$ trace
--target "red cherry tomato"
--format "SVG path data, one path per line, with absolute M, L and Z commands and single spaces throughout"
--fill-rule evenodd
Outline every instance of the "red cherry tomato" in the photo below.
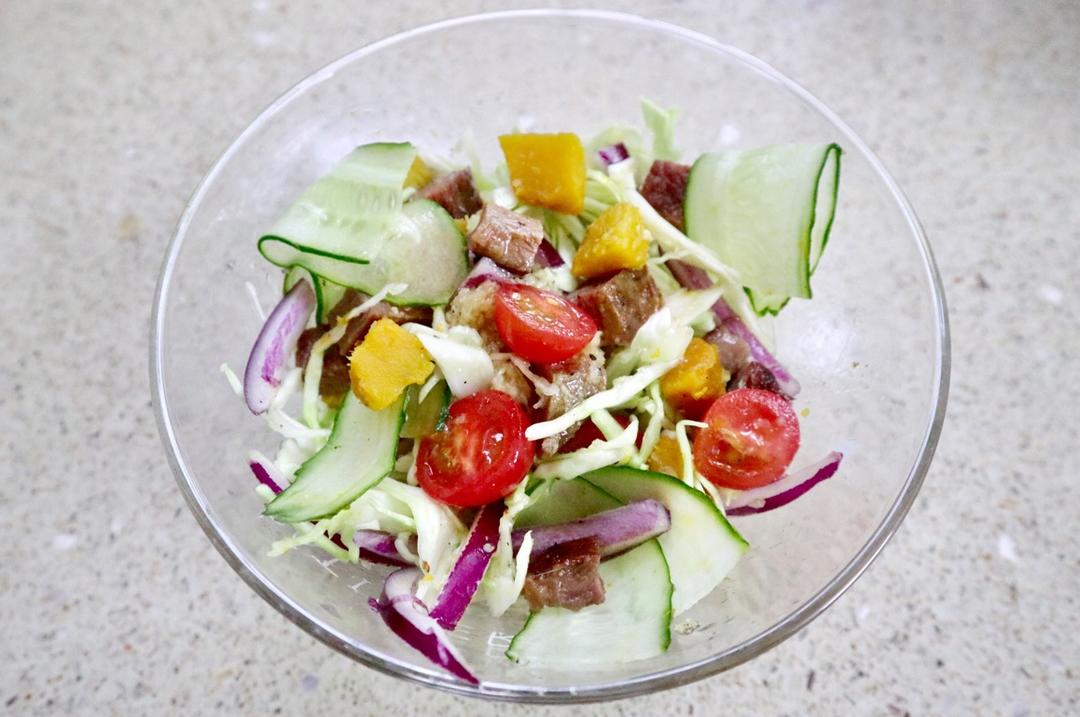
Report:
M 531 362 L 549 364 L 570 358 L 583 349 L 597 332 L 596 324 L 590 316 L 577 306 L 560 295 L 523 284 L 502 284 L 495 295 L 495 322 L 500 336 L 513 353 Z
M 421 439 L 416 464 L 416 478 L 421 488 L 435 499 L 456 507 L 472 507 L 485 505 L 508 495 L 525 476 L 532 464 L 534 455 L 533 445 L 524 437 L 528 422 L 522 409 L 508 394 L 495 390 L 485 390 L 455 402 L 450 406 L 445 428 Z
M 781 478 L 800 445 L 800 433 L 798 419 L 790 403 L 778 394 L 761 389 L 741 388 L 719 397 L 708 410 L 703 421 L 709 426 L 700 430 L 694 441 L 693 450 L 695 467 L 706 478 L 718 486 L 742 490 L 764 485 Z

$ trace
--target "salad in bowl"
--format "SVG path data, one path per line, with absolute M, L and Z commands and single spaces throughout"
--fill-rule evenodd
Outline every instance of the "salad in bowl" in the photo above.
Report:
M 504 162 L 485 168 L 465 141 L 462 162 L 406 141 L 360 145 L 300 195 L 258 241 L 259 254 L 282 271 L 282 296 L 263 323 L 241 376 L 222 366 L 237 393 L 281 440 L 272 457 L 252 450 L 248 460 L 266 506 L 260 519 L 289 524 L 295 533 L 266 547 L 284 560 L 295 550 L 322 550 L 336 560 L 386 565 L 382 595 L 370 601 L 371 616 L 457 679 L 480 681 L 454 646 L 454 630 L 475 610 L 501 617 L 519 600 L 530 608 L 504 654 L 515 663 L 572 667 L 649 659 L 669 649 L 673 620 L 718 587 L 750 546 L 729 519 L 779 509 L 837 473 L 842 456 L 836 451 L 806 465 L 792 465 L 800 444 L 799 416 L 792 404 L 801 386 L 770 351 L 770 319 L 792 299 L 810 299 L 810 282 L 825 249 L 836 205 L 842 149 L 836 144 L 789 144 L 705 153 L 684 163 L 674 139 L 675 112 L 642 100 L 645 129 L 618 125 L 585 140 L 570 132 L 511 132 L 497 138 Z

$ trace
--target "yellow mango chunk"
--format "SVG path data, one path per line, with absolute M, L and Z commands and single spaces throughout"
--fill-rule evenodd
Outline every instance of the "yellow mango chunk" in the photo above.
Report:
M 434 177 L 434 171 L 417 155 L 410 166 L 404 182 L 404 187 L 408 188 L 419 189 L 430 183 Z
M 570 133 L 554 134 L 516 134 L 499 136 L 499 141 L 507 162 L 512 189 L 521 202 L 569 214 L 580 214 L 584 207 L 586 168 L 584 147 L 577 135 Z
M 572 273 L 579 278 L 589 278 L 617 272 L 626 269 L 636 270 L 644 267 L 648 258 L 649 243 L 646 237 L 643 220 L 638 210 L 628 203 L 618 203 L 605 210 L 588 228 L 584 238 L 573 260 Z
M 682 361 L 661 378 L 660 388 L 665 399 L 684 415 L 696 418 L 704 414 L 715 399 L 724 394 L 729 375 L 720 361 L 718 349 L 710 343 L 700 338 L 693 338 L 687 348 Z
M 434 366 L 426 350 L 417 338 L 390 319 L 384 318 L 374 323 L 362 342 L 356 346 L 350 357 L 350 375 L 352 391 L 372 410 L 382 410 L 395 402 L 408 385 L 425 381 L 432 373 Z
M 664 432 L 659 438 L 647 461 L 648 466 L 650 470 L 681 478 L 682 470 L 682 455 L 675 437 L 671 432 Z

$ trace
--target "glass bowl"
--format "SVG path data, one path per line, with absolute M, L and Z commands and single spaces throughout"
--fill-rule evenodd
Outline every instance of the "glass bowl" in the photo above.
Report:
M 800 87 L 762 62 L 699 33 L 639 17 L 601 12 L 544 10 L 473 15 L 411 30 L 353 52 L 302 81 L 261 113 L 215 164 L 187 206 L 165 259 L 154 307 L 151 353 L 152 388 L 161 432 L 179 484 L 200 525 L 227 561 L 252 588 L 301 628 L 368 667 L 456 693 L 530 702 L 586 701 L 634 695 L 680 685 L 738 665 L 786 639 L 820 613 L 860 575 L 895 530 L 912 503 L 930 463 L 944 416 L 949 360 L 946 309 L 932 254 L 911 207 L 880 162 L 840 119 Z M 276 437 L 233 395 L 218 369 L 223 361 L 241 370 L 259 325 L 244 284 L 251 283 L 267 307 L 280 294 L 280 272 L 259 258 L 255 240 L 300 191 L 358 143 L 409 139 L 425 151 L 445 153 L 470 129 L 489 167 L 498 159 L 497 135 L 517 126 L 587 135 L 615 122 L 639 123 L 640 97 L 681 109 L 676 138 L 687 159 L 705 150 L 795 141 L 838 142 L 844 149 L 839 207 L 830 245 L 814 279 L 814 301 L 793 301 L 774 324 L 779 356 L 802 382 L 803 441 L 795 466 L 840 448 L 846 455 L 838 475 L 780 511 L 735 520 L 753 547 L 726 581 L 678 621 L 670 650 L 653 659 L 588 670 L 542 670 L 515 665 L 502 654 L 523 613 L 492 620 L 478 606 L 454 634 L 454 641 L 483 683 L 473 688 L 440 671 L 392 635 L 368 607 L 367 598 L 378 594 L 384 567 L 333 563 L 306 548 L 275 559 L 267 556 L 268 546 L 291 530 L 259 515 L 262 508 L 244 457 L 251 448 L 273 452 Z

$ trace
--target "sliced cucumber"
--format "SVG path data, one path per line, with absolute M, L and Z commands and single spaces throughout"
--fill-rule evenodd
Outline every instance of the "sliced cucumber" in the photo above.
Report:
M 839 177 L 841 148 L 835 144 L 812 145 L 786 144 L 747 150 L 703 154 L 692 166 L 684 202 L 686 233 L 690 238 L 712 249 L 722 261 L 737 270 L 758 313 L 777 313 L 790 297 L 811 298 L 810 278 L 825 248 L 835 212 Z
M 529 496 L 534 502 L 517 516 L 514 524 L 515 528 L 526 528 L 539 525 L 549 525 L 572 521 L 597 513 L 619 507 L 623 502 L 583 479 L 546 481 L 538 485 Z
M 416 199 L 405 204 L 390 227 L 378 239 L 379 247 L 362 264 L 350 259 L 318 252 L 281 237 L 269 235 L 259 240 L 259 250 L 266 259 L 280 266 L 298 265 L 331 282 L 372 294 L 393 283 L 405 283 L 407 290 L 385 297 L 387 302 L 399 305 L 444 305 L 468 274 L 468 262 L 465 237 L 452 217 L 437 203 L 424 199 Z
M 405 283 L 406 291 L 387 297 L 387 301 L 401 305 L 433 305 L 445 303 L 469 271 L 464 237 L 456 223 L 440 206 L 427 200 L 415 200 L 403 205 L 403 184 L 416 153 L 409 143 L 392 144 L 384 143 L 358 147 L 322 178 L 309 187 L 259 242 L 259 250 L 268 261 L 283 267 L 300 266 L 331 283 L 373 294 L 392 283 Z
M 308 251 L 356 263 L 368 263 L 377 251 L 382 240 L 394 221 L 403 203 L 403 183 L 417 151 L 408 143 L 379 143 L 360 146 L 348 154 L 327 174 L 308 187 L 269 231 L 268 236 L 278 237 Z
M 321 325 L 327 322 L 330 313 L 343 297 L 348 288 L 315 276 L 307 269 L 301 266 L 292 266 L 286 270 L 283 283 L 283 294 L 288 292 L 299 281 L 306 280 L 313 286 L 316 297 L 316 322 Z
M 294 523 L 317 519 L 331 515 L 352 502 L 388 474 L 394 468 L 400 431 L 404 417 L 404 395 L 393 405 L 380 411 L 373 411 L 366 406 L 350 391 L 337 415 L 327 444 L 300 467 L 292 484 L 265 506 L 264 514 L 286 523 Z
M 605 587 L 605 602 L 576 611 L 549 607 L 531 614 L 522 629 L 515 636 L 506 652 L 508 658 L 522 664 L 563 668 L 586 667 L 645 659 L 664 653 L 671 642 L 670 625 L 672 614 L 672 585 L 664 553 L 656 540 L 650 540 L 624 554 L 601 563 L 599 572 Z
M 283 296 L 298 283 L 306 280 L 312 286 L 316 299 L 316 323 L 323 323 L 326 309 L 323 294 L 323 282 L 304 267 L 294 266 L 286 268 L 283 283 L 282 292 Z
M 331 312 L 343 298 L 348 288 L 328 281 L 319 277 L 321 301 L 324 309 L 319 319 L 320 323 L 327 323 Z
M 732 569 L 749 546 L 707 495 L 668 475 L 618 466 L 594 471 L 577 480 L 586 480 L 624 502 L 653 498 L 664 504 L 671 513 L 671 529 L 657 538 L 665 553 L 674 587 L 673 607 L 675 616 L 688 609 L 714 589 Z
M 422 401 L 418 401 L 420 387 L 415 385 L 410 387 L 405 420 L 401 433 L 402 438 L 418 439 L 439 430 L 445 425 L 452 397 L 446 381 L 439 381 Z

